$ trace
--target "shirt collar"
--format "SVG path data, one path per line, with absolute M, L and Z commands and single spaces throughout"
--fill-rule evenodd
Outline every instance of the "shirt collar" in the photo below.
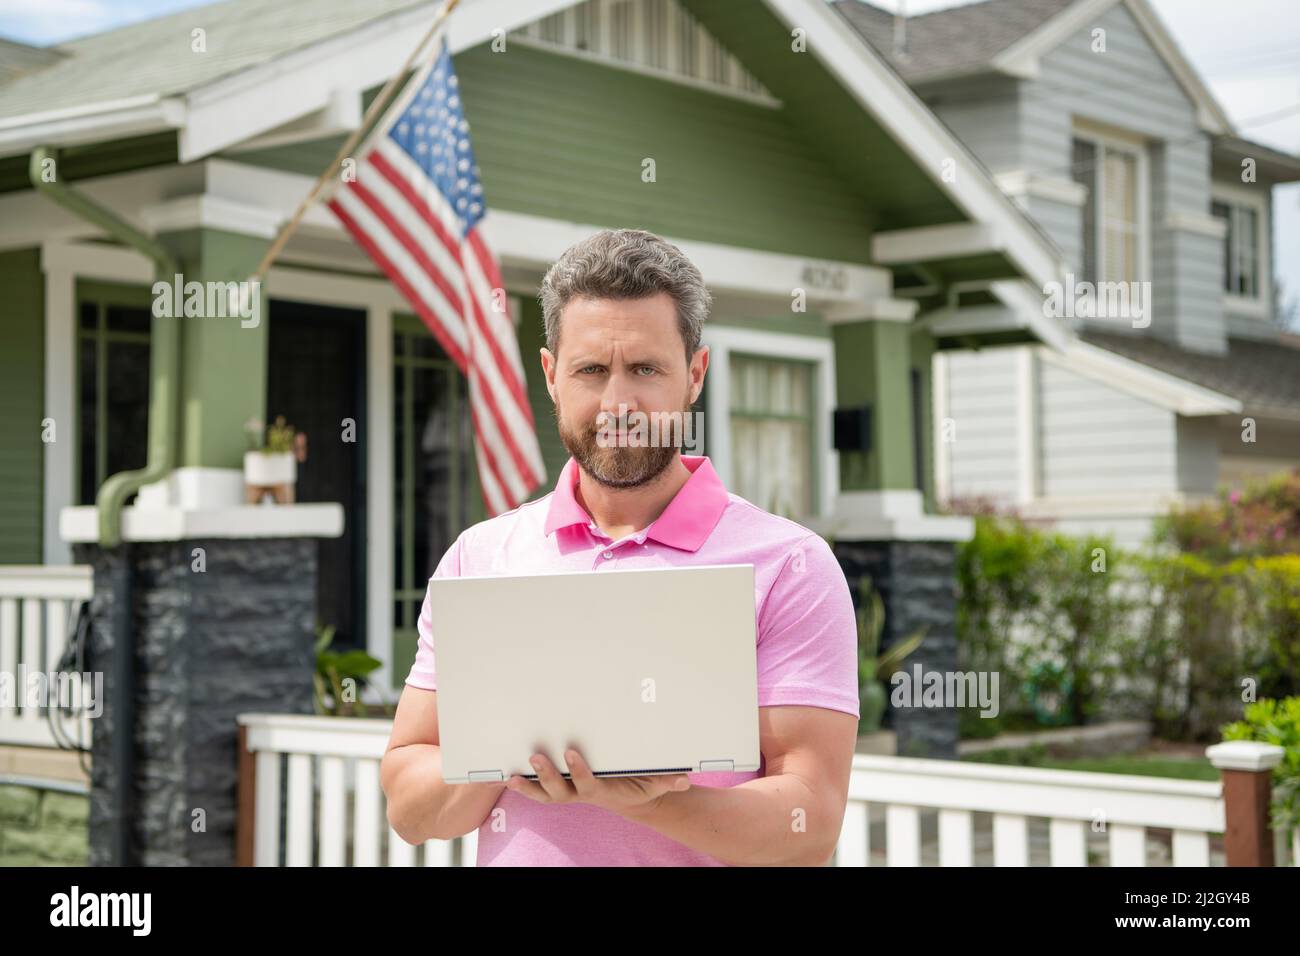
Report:
M 728 501 L 728 494 L 707 456 L 682 456 L 681 461 L 692 474 L 658 518 L 646 530 L 645 535 L 671 547 L 693 552 L 700 548 L 720 519 Z M 593 519 L 576 500 L 575 491 L 579 476 L 579 466 L 571 457 L 562 470 L 552 496 L 543 532 L 548 536 L 558 529 L 578 524 L 590 525 Z

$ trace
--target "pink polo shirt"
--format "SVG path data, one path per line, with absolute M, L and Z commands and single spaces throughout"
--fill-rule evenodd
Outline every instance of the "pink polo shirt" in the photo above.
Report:
M 856 621 L 845 576 L 825 540 L 799 524 L 768 513 L 726 490 L 707 457 L 681 456 L 692 474 L 660 516 L 646 528 L 614 542 L 601 532 L 574 496 L 579 466 L 570 458 L 551 494 L 465 530 L 442 558 L 433 577 L 587 571 L 697 565 L 753 564 L 755 572 L 757 699 L 760 707 L 799 705 L 825 708 L 859 716 Z M 582 803 L 547 806 L 505 789 L 478 831 L 478 866 L 723 866 L 723 862 L 602 808 Z M 427 589 L 418 625 L 418 648 L 406 684 L 436 691 L 434 645 Z M 692 786 L 730 787 L 764 775 L 765 758 L 757 772 L 688 773 Z M 492 829 L 494 815 L 506 825 Z

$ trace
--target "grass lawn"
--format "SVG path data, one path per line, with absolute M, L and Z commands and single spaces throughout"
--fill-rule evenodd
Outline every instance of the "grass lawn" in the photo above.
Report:
M 1214 781 L 1220 779 L 1220 773 L 1204 758 L 1171 756 L 1157 751 L 1145 751 L 1106 757 L 1051 758 L 1041 745 L 1023 750 L 1002 750 L 969 756 L 963 759 L 974 761 L 1076 771 L 1129 774 L 1193 780 Z

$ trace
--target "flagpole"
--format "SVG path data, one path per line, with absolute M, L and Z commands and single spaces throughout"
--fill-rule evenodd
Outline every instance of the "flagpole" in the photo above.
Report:
M 365 112 L 360 123 L 342 145 L 328 167 L 321 173 L 310 191 L 299 204 L 292 216 L 279 232 L 250 277 L 250 281 L 262 280 L 273 261 L 279 254 L 311 205 L 316 200 L 324 186 L 333 176 L 375 118 L 388 105 L 402 80 L 460 0 L 446 0 L 428 31 L 398 71 L 388 80 Z

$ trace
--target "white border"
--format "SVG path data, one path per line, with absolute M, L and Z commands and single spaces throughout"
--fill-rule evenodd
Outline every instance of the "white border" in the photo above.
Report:
M 1137 275 L 1130 278 L 1134 281 L 1151 281 L 1153 272 L 1152 259 L 1152 224 L 1150 210 L 1149 156 L 1147 140 L 1135 134 L 1127 134 L 1076 116 L 1071 129 L 1072 138 L 1092 143 L 1097 157 L 1093 179 L 1098 185 L 1094 195 L 1084 200 L 1093 204 L 1096 246 L 1094 250 L 1096 269 L 1095 281 L 1102 282 L 1128 281 L 1130 277 L 1112 277 L 1105 274 L 1104 240 L 1105 234 L 1104 201 L 1104 153 L 1109 150 L 1127 153 L 1135 157 L 1138 250 Z M 1082 261 L 1077 266 L 1082 269 Z
M 41 268 L 44 275 L 44 416 L 56 422 L 56 441 L 44 444 L 43 479 L 43 564 L 62 565 L 71 563 L 71 549 L 60 533 L 60 515 L 63 508 L 75 505 L 77 475 L 74 470 L 79 432 L 76 387 L 78 317 L 75 282 L 82 279 L 151 285 L 154 277 L 153 263 L 137 251 L 102 245 L 49 240 L 41 245 Z
M 1223 291 L 1223 301 L 1225 312 L 1266 320 L 1271 316 L 1273 301 L 1271 258 L 1272 251 L 1271 236 L 1272 225 L 1271 208 L 1271 187 L 1266 184 L 1252 188 L 1248 185 L 1211 180 L 1211 201 L 1216 200 L 1235 206 L 1249 206 L 1256 211 L 1256 254 L 1259 271 L 1259 295 L 1255 298 L 1248 298 Z
M 366 422 L 357 424 L 366 429 L 366 524 L 364 541 L 367 560 L 366 583 L 366 620 L 367 652 L 383 663 L 375 673 L 374 685 L 389 694 L 393 653 L 392 599 L 394 574 L 393 561 L 393 427 L 392 318 L 394 312 L 409 312 L 411 308 L 387 280 L 340 276 L 284 267 L 272 267 L 267 276 L 267 297 L 366 311 L 366 369 L 367 407 Z
M 741 327 L 706 323 L 701 342 L 710 348 L 710 360 L 705 382 L 707 397 L 706 439 L 712 464 L 725 485 L 731 487 L 732 471 L 730 415 L 730 358 L 732 351 L 774 358 L 809 361 L 814 364 L 814 388 L 813 433 L 810 444 L 813 454 L 821 456 L 817 466 L 819 477 L 815 515 L 825 517 L 832 514 L 839 491 L 839 456 L 832 446 L 830 423 L 835 403 L 835 357 L 833 339 L 755 330 Z

